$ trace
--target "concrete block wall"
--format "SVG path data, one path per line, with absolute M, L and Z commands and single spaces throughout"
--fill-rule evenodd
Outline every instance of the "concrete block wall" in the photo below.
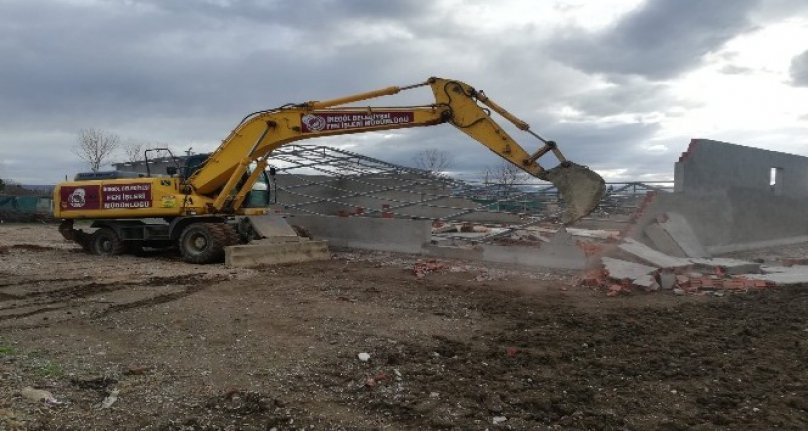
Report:
M 744 146 L 706 139 L 692 139 L 688 148 L 675 165 L 675 192 L 696 193 L 739 188 L 758 191 L 786 197 L 799 198 L 808 197 L 808 157 Z M 776 185 L 771 187 L 770 182 L 773 167 L 777 173 Z

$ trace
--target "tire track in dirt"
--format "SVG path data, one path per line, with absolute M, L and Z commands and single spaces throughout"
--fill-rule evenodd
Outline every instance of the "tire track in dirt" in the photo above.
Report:
M 161 295 L 133 302 L 113 305 L 109 307 L 103 312 L 95 317 L 101 317 L 129 310 L 134 309 L 158 305 L 178 300 L 187 297 L 203 290 L 208 286 L 196 285 L 194 286 L 188 286 L 184 291 Z
M 0 307 L 0 312 L 11 310 L 12 314 L 0 315 L 0 326 L 4 329 L 29 329 L 50 326 L 57 323 L 78 318 L 98 318 L 132 309 L 154 306 L 181 299 L 203 290 L 210 284 L 224 280 L 228 277 L 206 278 L 203 273 L 186 276 L 151 277 L 139 283 L 128 283 L 124 284 L 95 282 L 48 291 L 31 293 L 19 296 L 9 295 L 14 297 L 0 302 L 23 301 L 8 307 Z M 94 302 L 90 300 L 92 297 L 116 292 L 124 292 L 128 289 L 132 290 L 134 296 L 152 286 L 156 287 L 148 296 L 127 302 L 114 302 L 100 306 L 98 301 Z M 61 312 L 52 319 L 47 315 L 39 322 L 23 322 L 26 318 L 55 312 Z M 162 293 L 157 288 L 166 286 L 183 287 L 181 291 Z M 12 310 L 28 310 L 16 313 Z

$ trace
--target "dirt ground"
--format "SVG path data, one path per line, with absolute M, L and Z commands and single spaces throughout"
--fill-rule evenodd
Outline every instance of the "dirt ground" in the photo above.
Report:
M 18 225 L 0 224 L 0 430 L 266 430 L 591 429 L 667 430 L 808 429 L 808 291 L 803 287 L 769 289 L 721 297 L 689 297 L 660 292 L 608 298 L 603 292 L 575 286 L 574 274 L 559 272 L 519 272 L 450 262 L 448 267 L 417 279 L 412 271 L 413 257 L 382 254 L 338 253 L 328 262 L 246 270 L 185 264 L 172 254 L 102 258 L 85 254 L 59 237 L 53 225 Z M 21 395 L 28 386 L 49 391 L 58 403 L 33 402 Z

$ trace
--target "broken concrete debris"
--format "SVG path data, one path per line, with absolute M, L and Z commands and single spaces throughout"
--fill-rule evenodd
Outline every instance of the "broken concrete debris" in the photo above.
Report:
M 657 223 L 683 251 L 686 257 L 705 257 L 709 256 L 691 227 L 685 217 L 680 214 L 673 212 L 667 212 L 657 217 Z
M 40 389 L 36 389 L 30 386 L 25 386 L 20 392 L 21 395 L 28 400 L 34 402 L 43 402 L 50 405 L 56 405 L 61 404 L 52 394 L 51 392 L 44 390 Z
M 788 285 L 808 283 L 808 266 L 792 266 L 790 267 L 772 267 L 764 269 L 764 273 L 760 274 L 746 274 L 744 277 L 760 282 L 772 283 L 776 285 Z M 766 270 L 772 271 L 767 273 Z
M 609 257 L 603 257 L 602 260 L 603 265 L 609 276 L 611 278 L 615 280 L 625 280 L 627 279 L 633 281 L 656 272 L 657 268 L 641 264 L 613 258 Z
M 769 287 L 780 284 L 808 283 L 808 266 L 763 266 L 759 263 L 727 258 L 686 258 L 670 256 L 628 237 L 617 248 L 653 266 L 605 256 L 601 258 L 602 269 L 590 272 L 581 279 L 582 285 L 606 287 L 608 297 L 630 292 L 635 288 L 651 291 L 659 289 L 671 290 L 676 294 L 705 294 L 710 293 L 723 297 L 723 291 L 744 291 Z
M 618 247 L 644 261 L 659 268 L 682 268 L 690 266 L 691 262 L 687 259 L 671 256 L 656 250 L 632 238 L 627 238 Z
M 673 212 L 668 212 L 657 215 L 655 220 L 649 224 L 644 229 L 644 233 L 657 250 L 666 254 L 676 257 L 691 257 L 695 258 L 708 257 L 709 255 L 690 226 L 685 217 L 680 214 Z

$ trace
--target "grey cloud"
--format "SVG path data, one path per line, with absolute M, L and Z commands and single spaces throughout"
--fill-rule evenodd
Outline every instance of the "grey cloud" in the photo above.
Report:
M 739 66 L 730 64 L 723 66 L 720 70 L 720 72 L 725 74 L 732 75 L 748 74 L 754 71 L 753 69 L 746 67 Z
M 556 140 L 567 158 L 597 169 L 612 169 L 616 167 L 631 167 L 632 174 L 652 173 L 671 170 L 672 164 L 670 154 L 664 160 L 660 155 L 638 151 L 639 146 L 650 139 L 660 126 L 653 124 L 630 124 L 600 125 L 585 123 L 560 123 L 547 117 L 540 121 L 544 126 L 541 132 L 547 138 Z M 348 135 L 343 137 L 322 139 L 323 144 L 352 145 L 349 149 L 383 160 L 411 167 L 413 158 L 419 151 L 433 148 L 448 152 L 451 156 L 451 170 L 463 176 L 475 176 L 487 167 L 499 164 L 503 159 L 450 125 L 394 132 L 401 136 L 388 142 L 381 138 L 370 144 L 365 137 Z M 523 132 L 509 131 L 521 146 L 530 152 L 539 148 L 541 143 Z M 553 167 L 559 163 L 551 154 L 542 158 L 539 162 L 546 167 Z
M 807 50 L 791 59 L 790 73 L 793 84 L 797 86 L 808 86 L 808 50 Z
M 803 0 L 762 0 L 758 6 L 752 10 L 753 17 L 761 21 L 773 21 L 798 16 L 803 13 L 808 12 L 808 3 Z
M 570 100 L 569 105 L 586 115 L 596 117 L 630 113 L 639 115 L 657 112 L 664 112 L 676 107 L 689 108 L 696 106 L 693 102 L 686 101 L 676 96 L 670 89 L 668 84 L 649 81 L 640 77 L 633 76 L 623 77 L 615 77 L 609 87 L 589 91 L 585 94 Z
M 750 29 L 752 25 L 747 17 L 748 11 L 757 4 L 757 0 L 740 0 L 729 2 L 722 0 L 650 0 L 620 19 L 614 26 L 597 33 L 585 33 L 578 29 L 569 29 L 550 45 L 556 57 L 589 73 L 639 75 L 652 79 L 668 79 L 699 66 L 704 55 L 719 48 L 732 37 Z
M 81 3 L 30 0 L 0 3 L 0 55 L 6 61 L 0 71 L 0 161 L 0 174 L 28 182 L 53 182 L 72 175 L 82 166 L 69 151 L 80 128 L 93 127 L 109 130 L 129 139 L 168 143 L 178 149 L 213 150 L 245 113 L 290 102 L 336 97 L 393 85 L 412 84 L 435 74 L 467 81 L 531 124 L 536 131 L 558 141 L 570 159 L 604 170 L 627 165 L 635 172 L 670 172 L 670 161 L 640 149 L 659 130 L 656 124 L 604 125 L 595 120 L 564 124 L 555 113 L 561 106 L 573 106 L 592 118 L 607 115 L 656 112 L 681 103 L 664 85 L 640 77 L 609 76 L 615 87 L 583 93 L 593 79 L 586 73 L 551 59 L 558 45 L 542 46 L 542 33 L 529 26 L 507 29 L 496 35 L 479 33 L 473 23 L 454 21 L 451 8 L 442 2 L 402 1 L 215 1 L 203 2 L 131 0 Z M 352 150 L 396 163 L 409 164 L 418 151 L 429 148 L 445 149 L 455 155 L 455 170 L 473 174 L 499 162 L 499 157 L 447 125 L 399 132 L 401 137 L 389 141 L 378 135 L 351 135 L 305 142 L 352 146 Z M 628 34 L 641 34 L 636 22 L 657 6 L 648 5 L 628 16 L 605 36 L 630 48 L 629 58 L 654 63 L 653 48 L 629 39 Z M 376 105 L 427 104 L 433 99 L 428 89 L 419 89 L 407 94 L 371 102 Z M 531 151 L 540 145 L 514 130 L 513 135 Z M 595 36 L 569 34 L 569 40 L 592 41 Z M 48 170 L 26 168 L 47 163 Z M 602 60 L 608 53 L 592 54 Z

